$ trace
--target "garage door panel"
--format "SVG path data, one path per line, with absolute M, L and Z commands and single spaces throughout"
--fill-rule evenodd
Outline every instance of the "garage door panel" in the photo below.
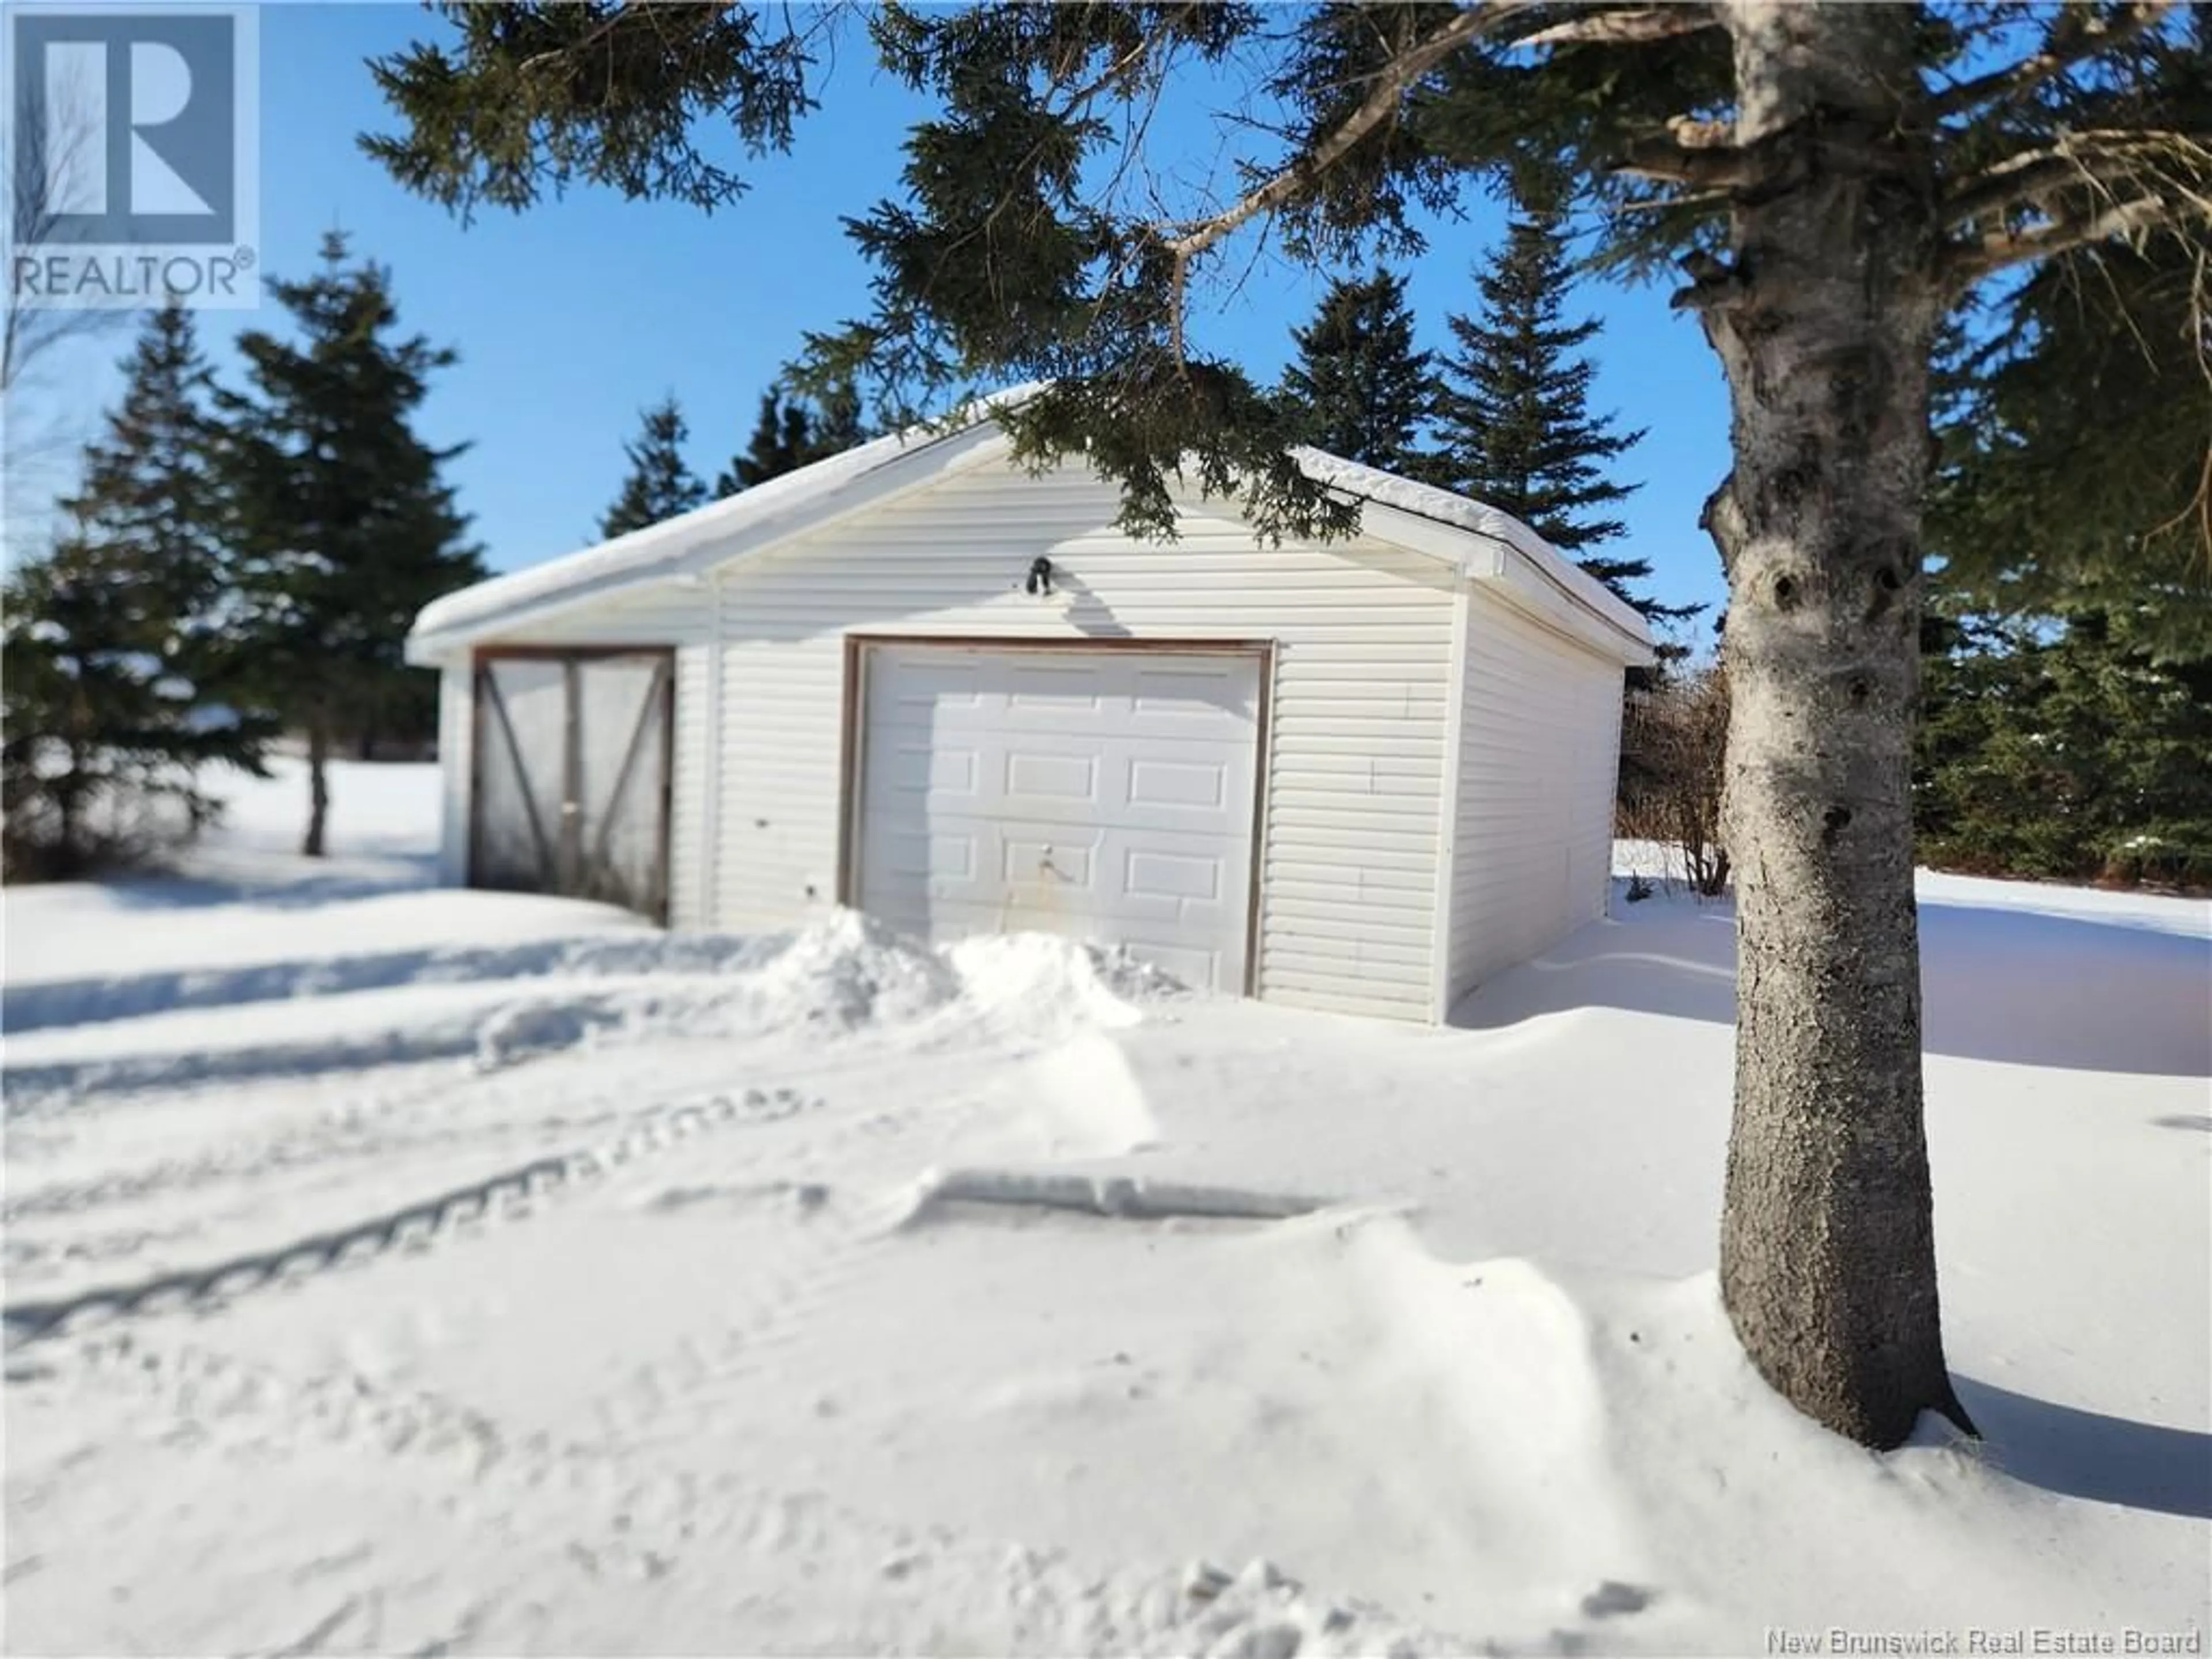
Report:
M 1217 857 L 1180 854 L 1155 848 L 1132 848 L 1126 857 L 1121 890 L 1132 897 L 1162 898 L 1176 902 L 1218 902 L 1224 896 L 1224 861 Z
M 1097 890 L 1097 848 L 1075 836 L 1000 827 L 999 871 L 1000 879 L 1012 887 L 1054 887 L 1091 894 Z
M 875 647 L 868 659 L 857 896 L 864 908 L 937 938 L 1026 929 L 1127 945 L 1182 979 L 1241 990 L 1246 957 L 1259 690 L 1256 657 L 1172 659 L 1069 653 L 1057 661 L 1035 653 L 936 647 Z
M 1018 739 L 1010 739 L 1005 755 L 1000 795 L 1007 803 L 1036 799 L 1054 802 L 1073 801 L 1092 806 L 1099 804 L 1100 777 L 1097 757 L 1048 752 L 1031 749 Z
M 933 748 L 925 742 L 901 741 L 884 745 L 880 752 L 871 755 L 872 782 L 878 788 L 897 792 L 972 797 L 977 793 L 977 755 L 973 750 L 961 747 Z
M 1202 753 L 1161 755 L 1146 743 L 1093 744 L 1088 755 L 1040 753 L 1019 739 L 1006 739 L 1000 748 L 936 754 L 907 746 L 872 750 L 864 773 L 869 799 L 879 803 L 910 797 L 913 810 L 938 815 L 1033 819 L 1053 823 L 1097 823 L 1104 818 L 1152 829 L 1212 834 L 1248 833 L 1253 775 L 1249 755 L 1223 754 L 1218 744 Z
M 1133 712 L 1141 720 L 1164 720 L 1177 730 L 1208 726 L 1228 733 L 1249 724 L 1257 713 L 1255 687 L 1249 678 L 1230 668 L 1194 667 L 1186 669 L 1150 668 L 1138 671 L 1132 690 Z
M 880 653 L 871 659 L 871 699 L 878 708 L 918 708 L 925 713 L 935 708 L 971 705 L 980 698 L 982 684 L 981 665 L 974 659 L 947 653 L 933 658 Z
M 974 882 L 980 873 L 976 837 L 955 830 L 919 830 L 891 829 L 871 842 L 869 873 L 874 877 L 920 880 L 931 885 Z
M 1103 702 L 1115 695 L 1115 689 L 1084 665 L 1060 665 L 1033 658 L 1025 661 L 1016 659 L 1004 681 L 1001 693 L 1011 709 L 1054 715 L 1069 714 L 1096 714 Z
M 1057 738 L 1092 735 L 1103 729 L 1121 735 L 1143 738 L 1166 747 L 1233 744 L 1249 739 L 1257 710 L 1242 718 L 1210 713 L 1182 719 L 1154 709 L 1147 714 L 1131 699 L 1105 699 L 1093 710 L 1024 706 L 985 697 L 972 704 L 922 713 L 902 708 L 894 718 L 878 721 L 873 729 L 918 741 L 957 734 Z
M 912 792 L 902 796 L 876 798 L 878 802 L 889 801 L 895 822 L 910 821 L 911 824 L 975 823 L 1000 822 L 999 813 L 1006 819 L 1069 834 L 1098 826 L 1102 813 L 1097 805 L 1077 800 L 1054 801 L 1027 797 L 1014 802 Z M 1162 837 L 1195 836 L 1210 843 L 1223 839 L 1225 833 L 1214 826 L 1230 817 L 1243 817 L 1242 813 L 1206 814 L 1194 808 L 1139 805 L 1113 806 L 1112 812 L 1117 825 Z
M 1133 756 L 1128 759 L 1123 799 L 1127 805 L 1219 811 L 1228 805 L 1232 781 L 1231 765 L 1218 761 L 1172 759 L 1154 756 Z

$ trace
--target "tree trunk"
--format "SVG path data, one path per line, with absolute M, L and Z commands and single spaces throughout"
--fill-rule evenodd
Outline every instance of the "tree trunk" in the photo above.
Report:
M 1735 469 L 1706 510 L 1731 583 L 1725 654 L 1732 697 L 1723 838 L 1737 870 L 1739 973 L 1735 1087 L 1722 1243 L 1721 1289 L 1733 1326 L 1760 1375 L 1804 1413 L 1865 1444 L 1896 1445 L 1929 1408 L 1964 1424 L 1942 1352 L 1922 1090 L 1920 1000 L 1909 782 L 1917 691 L 1921 502 L 1929 466 L 1928 363 L 1942 306 L 1933 267 L 1932 172 L 1910 47 L 1914 14 L 1907 8 L 1737 0 L 1729 10 L 1741 98 L 1737 138 L 1758 174 L 1736 197 L 1734 274 L 1699 296 L 1707 332 L 1728 369 Z
M 82 775 L 73 757 L 70 775 L 52 793 L 56 812 L 56 840 L 47 875 L 52 879 L 68 881 L 76 878 L 84 861 L 80 844 L 79 781 Z
M 303 856 L 318 859 L 325 855 L 325 831 L 329 805 L 329 793 L 326 771 L 331 745 L 329 723 L 325 714 L 319 708 L 310 714 L 307 731 L 310 776 L 310 815 L 302 847 Z

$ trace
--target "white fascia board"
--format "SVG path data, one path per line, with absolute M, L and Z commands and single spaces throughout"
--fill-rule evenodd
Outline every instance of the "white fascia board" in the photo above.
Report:
M 1370 500 L 1360 501 L 1362 532 L 1381 541 L 1437 559 L 1452 567 L 1464 580 L 1498 583 L 1518 607 L 1599 654 L 1629 666 L 1645 666 L 1655 659 L 1652 643 L 1639 618 L 1633 632 L 1607 612 L 1594 609 L 1574 586 L 1560 580 L 1549 567 L 1558 556 L 1547 560 L 1534 556 L 1510 541 L 1480 532 L 1440 523 L 1426 516 Z
M 1563 587 L 1551 570 L 1518 548 L 1499 546 L 1495 569 L 1477 579 L 1495 582 L 1515 605 L 1591 650 L 1626 667 L 1649 666 L 1656 659 L 1649 631 L 1641 626 L 1633 633 L 1592 611 L 1575 594 Z

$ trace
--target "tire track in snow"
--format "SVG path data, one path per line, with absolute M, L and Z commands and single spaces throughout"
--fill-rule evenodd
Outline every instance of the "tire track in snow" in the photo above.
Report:
M 120 978 L 52 981 L 0 988 L 0 1025 L 15 1033 L 115 1022 L 171 1012 L 356 994 L 416 985 L 458 985 L 571 976 L 660 973 L 706 975 L 732 972 L 772 958 L 784 936 L 672 935 L 641 931 L 638 937 L 572 936 L 497 946 L 448 946 L 380 951 L 223 968 L 166 970 Z
M 795 1209 L 772 1260 L 749 1261 L 747 1305 L 675 1340 L 572 1422 L 580 1430 L 598 1418 L 599 1437 L 513 1436 L 467 1407 L 426 1392 L 382 1389 L 341 1370 L 289 1383 L 269 1366 L 222 1358 L 185 1389 L 116 1366 L 116 1387 L 159 1389 L 178 1434 L 191 1434 L 210 1403 L 222 1435 L 264 1440 L 271 1426 L 422 1455 L 392 1468 L 408 1483 L 466 1480 L 446 1501 L 450 1515 L 502 1518 L 503 1559 L 530 1562 L 527 1586 L 472 1595 L 462 1640 L 516 1646 L 524 1598 L 535 1608 L 652 1584 L 658 1596 L 678 1590 L 686 1567 L 726 1575 L 732 1551 L 763 1565 L 772 1630 L 803 1624 L 823 1650 L 908 1647 L 918 1630 L 969 1634 L 953 1647 L 1051 1653 L 1418 1654 L 1409 1628 L 1363 1606 L 1315 1599 L 1261 1562 L 1235 1577 L 1210 1568 L 1092 1571 L 1061 1556 L 934 1527 L 898 1527 L 817 1491 L 772 1490 L 737 1473 L 688 1467 L 698 1413 L 726 1412 L 728 1389 L 800 1352 L 822 1310 L 883 1250 L 896 1247 L 914 1200 L 917 1134 L 939 1154 L 973 1118 L 1006 1104 L 1003 1097 L 971 1092 L 922 1109 L 877 1110 L 834 1120 L 802 1146 L 799 1176 L 828 1166 L 856 1193 L 873 1185 L 884 1196 L 843 1205 L 826 1185 L 800 1179 L 662 1188 L 641 1201 L 661 1208 L 780 1194 Z M 339 1553 L 323 1601 L 301 1627 L 354 1628 L 362 1607 L 379 1609 L 378 1646 L 434 1651 L 452 1637 L 449 1584 L 394 1579 L 390 1564 L 349 1565 Z M 498 1192 L 544 1165 L 562 1164 L 565 1185 L 607 1175 L 703 1125 L 684 1121 L 611 1142 L 593 1166 L 544 1159 L 380 1219 L 384 1227 L 428 1208 L 443 1233 L 504 1211 Z M 370 1222 L 264 1257 L 377 1231 Z M 128 1355 L 129 1328 L 105 1340 Z
M 26 1165 L 58 1154 L 51 1147 L 27 1160 L 9 1146 L 14 1192 L 0 1202 L 0 1223 L 15 1224 L 32 1218 L 77 1216 L 100 1207 L 227 1183 L 243 1184 L 351 1161 L 433 1152 L 569 1127 L 567 1117 L 546 1110 L 549 1092 L 556 1109 L 571 1105 L 587 1121 L 609 1121 L 626 1115 L 607 1105 L 604 1090 L 597 1087 L 570 1103 L 555 1079 L 533 1078 L 526 1086 L 513 1085 L 503 1073 L 434 1067 L 430 1080 L 414 1087 L 349 1093 L 319 1107 L 313 1119 L 284 1122 L 242 1144 L 230 1139 L 214 1150 L 166 1158 L 131 1169 L 25 1188 Z M 239 1122 L 239 1095 L 189 1085 L 167 1100 L 132 1097 L 126 1103 L 155 1117 L 206 1110 L 205 1100 L 219 1101 L 228 1136 L 252 1124 Z M 656 1092 L 647 1111 L 699 1091 L 697 1084 Z M 509 1096 L 527 1104 L 525 1115 L 513 1114 Z
M 605 1079 L 556 1070 L 514 1083 L 512 1066 L 449 1067 L 428 1061 L 429 1081 L 395 1089 L 382 1077 L 371 1088 L 343 1091 L 321 1105 L 312 1120 L 286 1121 L 241 1144 L 238 1096 L 201 1082 L 163 1091 L 67 1097 L 70 1109 L 34 1139 L 51 1144 L 21 1146 L 27 1132 L 18 1123 L 8 1130 L 12 1192 L 0 1200 L 0 1223 L 81 1217 L 104 1207 L 231 1186 L 250 1193 L 271 1176 L 313 1178 L 331 1165 L 429 1153 L 515 1139 L 555 1140 L 567 1126 L 617 1121 L 635 1113 L 614 1104 Z M 143 1166 L 30 1185 L 42 1162 L 73 1156 L 81 1136 L 116 1137 L 113 1117 L 126 1129 L 142 1117 L 151 1122 L 177 1112 L 204 1115 L 220 1103 L 223 1139 L 214 1150 L 170 1156 Z M 816 1088 L 839 1079 L 877 1077 L 891 1060 L 876 1034 L 855 1030 L 826 1056 L 820 1047 L 789 1054 L 775 1046 L 745 1054 L 744 1066 L 765 1085 Z M 926 1023 L 929 1048 L 957 1049 L 997 1040 L 995 1010 L 962 1005 Z M 72 1244 L 10 1238 L 12 1266 L 82 1256 Z M 696 1076 L 682 1087 L 658 1091 L 655 1106 L 698 1091 L 704 1080 Z M 685 1059 L 675 1070 L 728 1069 L 719 1055 Z M 282 1093 L 271 1097 L 289 1111 L 295 1103 Z M 128 1230 L 150 1240 L 160 1230 Z M 902 1038 L 913 1028 L 892 1028 Z
M 791 1200 L 785 1224 L 770 1231 L 712 1322 L 695 1327 L 634 1368 L 629 1383 L 591 1398 L 585 1407 L 610 1434 L 640 1439 L 665 1435 L 679 1441 L 726 1407 L 726 1396 L 772 1370 L 800 1365 L 829 1306 L 885 1252 L 902 1248 L 931 1161 L 978 1121 L 1010 1110 L 1002 1091 L 960 1087 L 931 1098 L 925 1073 L 913 1079 L 911 1098 L 928 1098 L 927 1107 L 831 1118 L 823 1136 L 797 1151 L 805 1169 L 836 1170 L 836 1183 L 804 1179 L 665 1191 L 646 1202 L 667 1208 L 673 1195 L 693 1204 L 780 1191 Z M 951 1078 L 972 1075 L 975 1057 L 944 1063 Z M 1014 1110 L 1029 1109 L 1029 1091 L 1021 1088 Z
M 756 1182 L 750 1190 L 719 1185 L 681 1194 L 684 1205 L 757 1195 L 763 1190 L 780 1191 L 791 1200 L 783 1224 L 775 1227 L 736 1285 L 736 1302 L 721 1304 L 714 1322 L 688 1331 L 634 1369 L 629 1383 L 592 1397 L 586 1407 L 611 1437 L 642 1440 L 674 1429 L 680 1435 L 702 1411 L 714 1412 L 722 1394 L 775 1366 L 787 1365 L 804 1341 L 810 1319 L 865 1272 L 879 1252 L 893 1247 L 908 1201 L 894 1177 L 883 1196 L 848 1202 L 825 1182 Z M 836 1124 L 806 1150 L 810 1164 L 836 1169 L 842 1194 L 864 1194 L 884 1176 L 904 1174 L 916 1131 L 946 1139 L 988 1108 L 986 1098 L 961 1100 L 954 1109 L 903 1114 L 875 1111 Z M 676 1194 L 664 1190 L 647 1204 L 667 1209 Z
M 722 1093 L 672 1109 L 651 1124 L 601 1146 L 540 1158 L 340 1229 L 305 1236 L 272 1249 L 247 1253 L 208 1266 L 181 1270 L 134 1282 L 96 1287 L 51 1299 L 16 1301 L 0 1310 L 0 1322 L 14 1346 L 60 1334 L 87 1316 L 125 1316 L 208 1306 L 279 1282 L 291 1282 L 451 1234 L 469 1223 L 526 1213 L 530 1201 L 598 1178 L 714 1123 L 777 1121 L 818 1104 L 784 1088 L 771 1095 L 755 1089 L 741 1096 Z
M 837 1171 L 837 1187 L 804 1181 L 696 1189 L 683 1200 L 699 1203 L 780 1190 L 793 1200 L 785 1224 L 769 1231 L 713 1325 L 695 1328 L 633 1370 L 630 1384 L 594 1399 L 589 1407 L 610 1431 L 641 1437 L 667 1431 L 679 1441 L 726 1408 L 726 1396 L 768 1371 L 812 1370 L 811 1351 L 826 1328 L 824 1310 L 889 1251 L 905 1249 L 915 1228 L 957 1223 L 959 1212 L 970 1204 L 1077 1211 L 1088 1217 L 1139 1222 L 1173 1218 L 1267 1223 L 1325 1208 L 1334 1200 L 1129 1177 L 994 1169 L 939 1169 L 934 1162 L 976 1121 L 998 1113 L 1033 1114 L 1038 1090 L 1069 1086 L 1061 1068 L 1032 1066 L 1018 1074 L 1004 1091 L 966 1092 L 925 1110 L 878 1111 L 833 1121 L 824 1139 L 805 1149 L 808 1165 Z

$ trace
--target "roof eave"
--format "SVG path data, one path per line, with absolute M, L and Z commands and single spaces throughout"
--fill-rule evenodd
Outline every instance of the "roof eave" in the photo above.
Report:
M 423 629 L 420 619 L 404 645 L 406 661 L 418 666 L 438 666 L 484 641 L 513 635 L 611 594 L 667 582 L 702 580 L 707 572 L 732 561 L 753 556 L 935 483 L 952 472 L 980 464 L 1007 447 L 1011 441 L 994 420 L 984 419 L 953 432 L 928 439 L 843 483 L 832 495 L 795 501 L 785 510 L 732 526 L 706 514 L 667 521 L 623 538 L 640 556 L 638 559 L 563 587 L 445 626 Z
M 1655 659 L 1655 644 L 1647 627 L 1632 609 L 1620 605 L 1629 621 L 1593 605 L 1549 567 L 1559 556 L 1544 559 L 1504 538 L 1440 522 L 1395 505 L 1362 499 L 1361 530 L 1376 539 L 1435 558 L 1454 568 L 1463 580 L 1496 584 L 1524 611 L 1531 611 L 1593 651 L 1631 666 L 1648 666 Z

